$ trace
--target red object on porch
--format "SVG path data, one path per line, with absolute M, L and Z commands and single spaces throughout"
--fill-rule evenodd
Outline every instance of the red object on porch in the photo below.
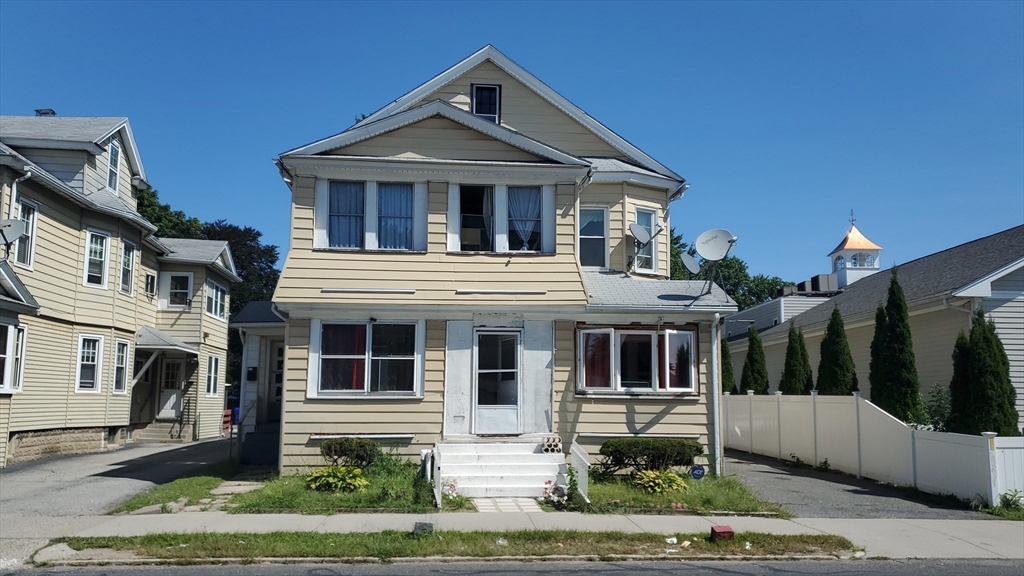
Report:
M 718 526 L 712 526 L 710 535 L 710 539 L 712 542 L 732 540 L 734 536 L 734 533 L 731 527 L 726 525 L 722 525 Z
M 232 410 L 228 409 L 223 411 L 222 426 L 222 432 L 226 433 L 230 430 L 232 417 Z

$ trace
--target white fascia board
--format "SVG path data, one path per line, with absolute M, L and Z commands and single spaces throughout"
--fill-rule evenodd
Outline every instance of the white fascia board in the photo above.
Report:
M 471 319 L 474 314 L 507 314 L 538 315 L 555 320 L 568 320 L 579 319 L 585 315 L 587 308 L 583 305 L 573 305 L 525 304 L 521 306 L 491 304 L 478 306 L 463 302 L 457 305 L 420 305 L 416 304 L 396 305 L 389 305 L 381 303 L 365 303 L 357 301 L 340 300 L 332 303 L 300 302 L 290 303 L 276 302 L 279 309 L 288 313 L 290 319 L 313 318 L 327 320 L 338 320 L 360 318 L 371 315 L 379 319 L 385 318 L 400 319 L 419 318 L 429 320 L 445 320 L 465 317 Z
M 1024 258 L 1021 258 L 979 279 L 953 291 L 951 295 L 955 297 L 992 297 L 992 292 L 991 286 L 992 282 L 1008 274 L 1024 267 Z
M 281 160 L 290 169 L 295 177 L 319 178 L 324 179 L 336 178 L 374 180 L 393 178 L 410 179 L 416 181 L 450 181 L 456 174 L 459 182 L 493 184 L 498 178 L 525 184 L 533 183 L 548 184 L 555 182 L 577 182 L 585 176 L 589 168 L 585 166 L 569 166 L 558 164 L 505 163 L 462 161 L 440 161 L 423 159 L 315 156 L 297 157 L 292 156 Z
M 125 145 L 127 157 L 130 165 L 134 170 L 134 176 L 139 177 L 143 182 L 147 182 L 143 166 L 141 160 L 128 119 L 126 119 L 93 142 L 94 144 L 105 150 L 107 146 L 108 139 L 116 133 L 121 132 L 121 140 Z
M 5 136 L 2 141 L 9 146 L 16 147 L 68 150 L 83 150 L 96 155 L 102 154 L 105 148 L 97 145 L 95 143 L 84 141 L 72 141 L 52 139 L 19 137 L 7 137 Z
M 487 45 L 470 56 L 356 124 L 353 128 L 357 128 L 412 107 L 421 100 L 438 89 L 454 81 L 486 60 L 490 61 L 554 106 L 581 124 L 614 148 L 651 170 L 680 181 L 684 180 L 681 176 L 654 159 L 579 108 L 491 45 Z
M 590 181 L 596 183 L 619 183 L 623 182 L 635 184 L 673 191 L 679 186 L 680 181 L 661 176 L 653 176 L 624 171 L 622 172 L 594 172 Z
M 283 153 L 282 157 L 294 155 L 311 155 L 351 145 L 398 129 L 434 116 L 441 116 L 525 151 L 563 164 L 576 165 L 590 165 L 586 161 L 561 151 L 525 136 L 517 132 L 478 117 L 444 102 L 437 100 L 422 106 L 390 116 L 379 121 L 355 127 L 335 136 Z

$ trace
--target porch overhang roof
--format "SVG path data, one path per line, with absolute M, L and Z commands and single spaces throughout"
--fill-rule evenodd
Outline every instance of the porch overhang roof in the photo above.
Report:
M 141 327 L 136 342 L 136 349 L 141 350 L 168 351 L 178 351 L 198 355 L 200 350 L 159 330 L 149 327 Z
M 583 271 L 582 276 L 588 297 L 587 312 L 641 312 L 652 313 L 735 312 L 738 306 L 720 286 L 702 281 L 661 280 L 641 278 L 620 272 L 602 271 Z

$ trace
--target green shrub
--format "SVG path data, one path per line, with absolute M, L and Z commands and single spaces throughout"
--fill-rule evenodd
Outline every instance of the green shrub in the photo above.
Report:
M 670 492 L 684 491 L 687 487 L 682 478 L 677 474 L 671 471 L 665 470 L 643 470 L 636 473 L 632 481 L 636 487 L 650 494 L 660 494 Z
M 601 475 L 609 476 L 627 469 L 637 472 L 648 470 L 664 470 L 679 466 L 692 466 L 695 457 L 703 454 L 703 446 L 695 440 L 674 438 L 619 438 L 609 440 L 602 444 L 600 451 L 602 458 L 599 463 Z
M 362 491 L 371 484 L 362 474 L 361 470 L 355 467 L 334 465 L 314 470 L 306 477 L 306 484 L 309 489 L 321 492 L 351 492 Z
M 321 454 L 328 466 L 345 466 L 365 469 L 372 465 L 381 453 L 380 446 L 372 440 L 360 438 L 337 438 L 324 440 L 321 445 Z

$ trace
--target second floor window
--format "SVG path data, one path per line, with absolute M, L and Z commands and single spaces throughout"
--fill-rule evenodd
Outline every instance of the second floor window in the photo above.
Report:
M 638 208 L 636 210 L 636 223 L 640 226 L 652 236 L 651 241 L 645 246 L 637 251 L 635 258 L 634 266 L 637 271 L 657 272 L 657 242 L 653 235 L 655 229 L 656 215 L 655 211 Z
M 159 282 L 159 308 L 164 309 L 185 309 L 191 307 L 192 289 L 192 275 L 188 273 L 183 273 L 161 272 Z
M 362 248 L 364 236 L 364 219 L 365 187 L 363 182 L 330 182 L 330 188 L 328 226 L 329 247 L 356 248 Z
M 414 202 L 414 188 L 412 183 L 378 183 L 378 200 L 377 204 L 378 220 L 377 232 L 378 248 L 385 249 L 412 250 L 413 246 Z
M 132 243 L 126 241 L 122 241 L 123 246 L 119 288 L 122 293 L 129 295 L 133 293 L 135 256 L 136 248 Z
M 207 396 L 216 396 L 218 392 L 219 364 L 219 357 L 215 356 L 208 356 L 206 391 Z
M 494 251 L 494 191 L 492 186 L 464 186 L 460 187 L 460 245 L 460 251 L 478 251 L 489 252 Z
M 540 186 L 508 186 L 508 234 L 509 249 L 513 251 L 541 251 L 542 215 L 542 190 Z
M 121 152 L 120 144 L 116 139 L 111 138 L 109 147 L 108 166 L 107 184 L 108 188 L 116 194 L 118 193 L 119 169 L 119 163 Z
M 109 240 L 109 236 L 97 232 L 89 231 L 87 234 L 87 243 L 86 266 L 84 282 L 88 285 L 99 287 L 106 288 L 107 284 L 107 271 Z
M 411 251 L 426 251 L 427 239 L 427 182 L 345 181 L 317 180 L 315 191 L 313 249 L 320 249 Z
M 25 235 L 20 238 L 16 241 L 15 256 L 15 262 L 25 266 L 31 266 L 33 259 L 36 224 L 38 209 L 35 204 L 19 199 L 18 202 L 20 220 L 25 223 Z
M 579 256 L 581 266 L 592 268 L 608 268 L 608 210 L 602 207 L 592 208 L 580 208 L 579 229 Z
M 212 281 L 207 281 L 206 310 L 207 314 L 216 318 L 224 319 L 226 315 L 227 290 L 222 286 Z

